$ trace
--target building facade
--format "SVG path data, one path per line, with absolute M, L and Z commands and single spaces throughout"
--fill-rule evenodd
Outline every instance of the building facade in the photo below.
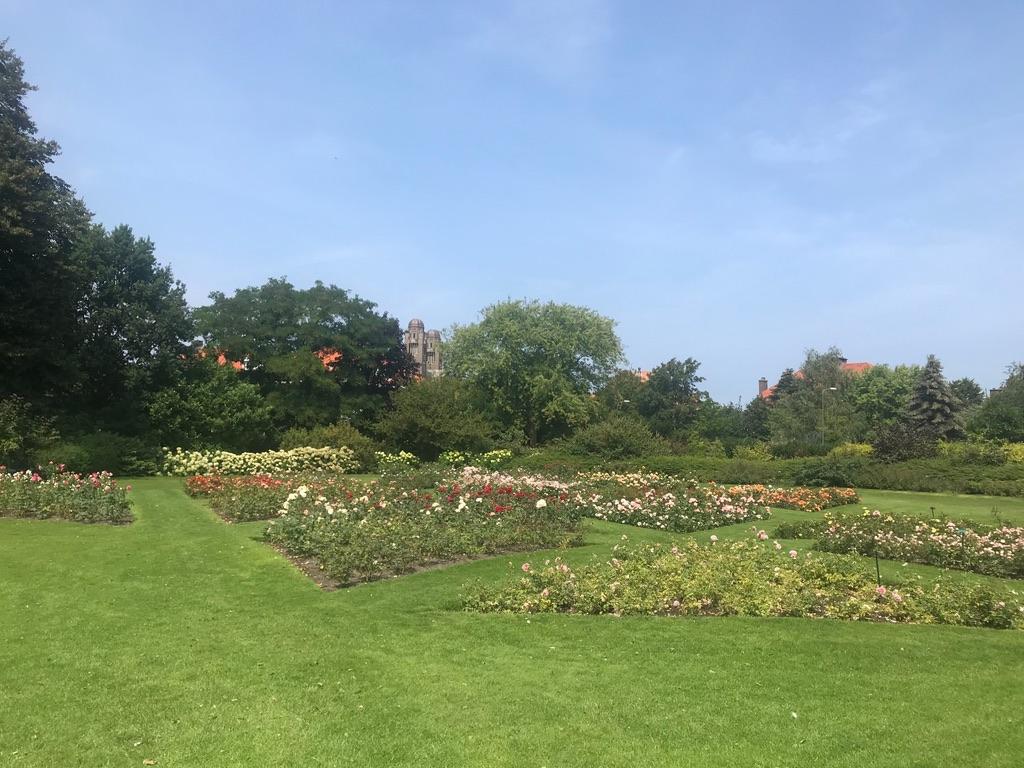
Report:
M 419 374 L 425 378 L 435 378 L 443 375 L 443 362 L 440 331 L 434 330 L 426 330 L 423 321 L 419 319 L 412 319 L 403 335 L 403 345 L 405 349 L 419 367 Z

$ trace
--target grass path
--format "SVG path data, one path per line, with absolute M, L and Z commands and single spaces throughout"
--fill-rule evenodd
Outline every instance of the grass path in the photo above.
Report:
M 177 479 L 155 478 L 136 482 L 137 522 L 128 528 L 0 519 L 0 766 L 141 766 L 147 758 L 162 766 L 794 766 L 799 765 L 1018 766 L 1024 750 L 1024 633 L 943 627 L 878 625 L 801 620 L 479 616 L 455 610 L 460 586 L 470 580 L 508 578 L 510 558 L 482 561 L 326 594 L 254 537 L 259 525 L 225 525 L 202 504 L 185 496 Z M 633 539 L 660 535 L 594 523 L 586 546 L 568 555 L 579 562 L 606 550 L 626 530 Z

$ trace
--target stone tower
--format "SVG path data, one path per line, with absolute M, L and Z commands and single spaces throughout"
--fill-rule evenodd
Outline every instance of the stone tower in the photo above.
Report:
M 412 319 L 403 335 L 403 346 L 419 367 L 420 374 L 426 378 L 433 378 L 443 375 L 443 363 L 441 349 L 441 339 L 440 332 L 436 330 L 425 331 L 424 321 L 417 319 Z

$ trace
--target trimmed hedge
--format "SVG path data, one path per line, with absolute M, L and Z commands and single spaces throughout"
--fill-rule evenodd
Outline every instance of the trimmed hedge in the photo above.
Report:
M 918 459 L 895 463 L 886 463 L 866 457 L 785 459 L 766 461 L 689 456 L 657 456 L 625 461 L 604 461 L 599 457 L 539 451 L 514 458 L 511 466 L 532 471 L 576 472 L 600 467 L 612 470 L 634 470 L 641 466 L 652 471 L 683 476 L 701 481 L 735 484 L 757 483 L 778 485 L 839 486 L 925 492 L 946 492 L 1003 496 L 1024 496 L 1024 465 L 1017 463 L 995 465 L 958 463 L 945 458 Z

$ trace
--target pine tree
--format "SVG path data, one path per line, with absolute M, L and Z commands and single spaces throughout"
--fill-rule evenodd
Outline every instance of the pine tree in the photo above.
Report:
M 910 424 L 919 433 L 932 439 L 952 439 L 963 436 L 963 427 L 960 413 L 962 406 L 943 376 L 941 362 L 933 355 L 929 355 L 926 365 L 914 385 L 907 411 Z

